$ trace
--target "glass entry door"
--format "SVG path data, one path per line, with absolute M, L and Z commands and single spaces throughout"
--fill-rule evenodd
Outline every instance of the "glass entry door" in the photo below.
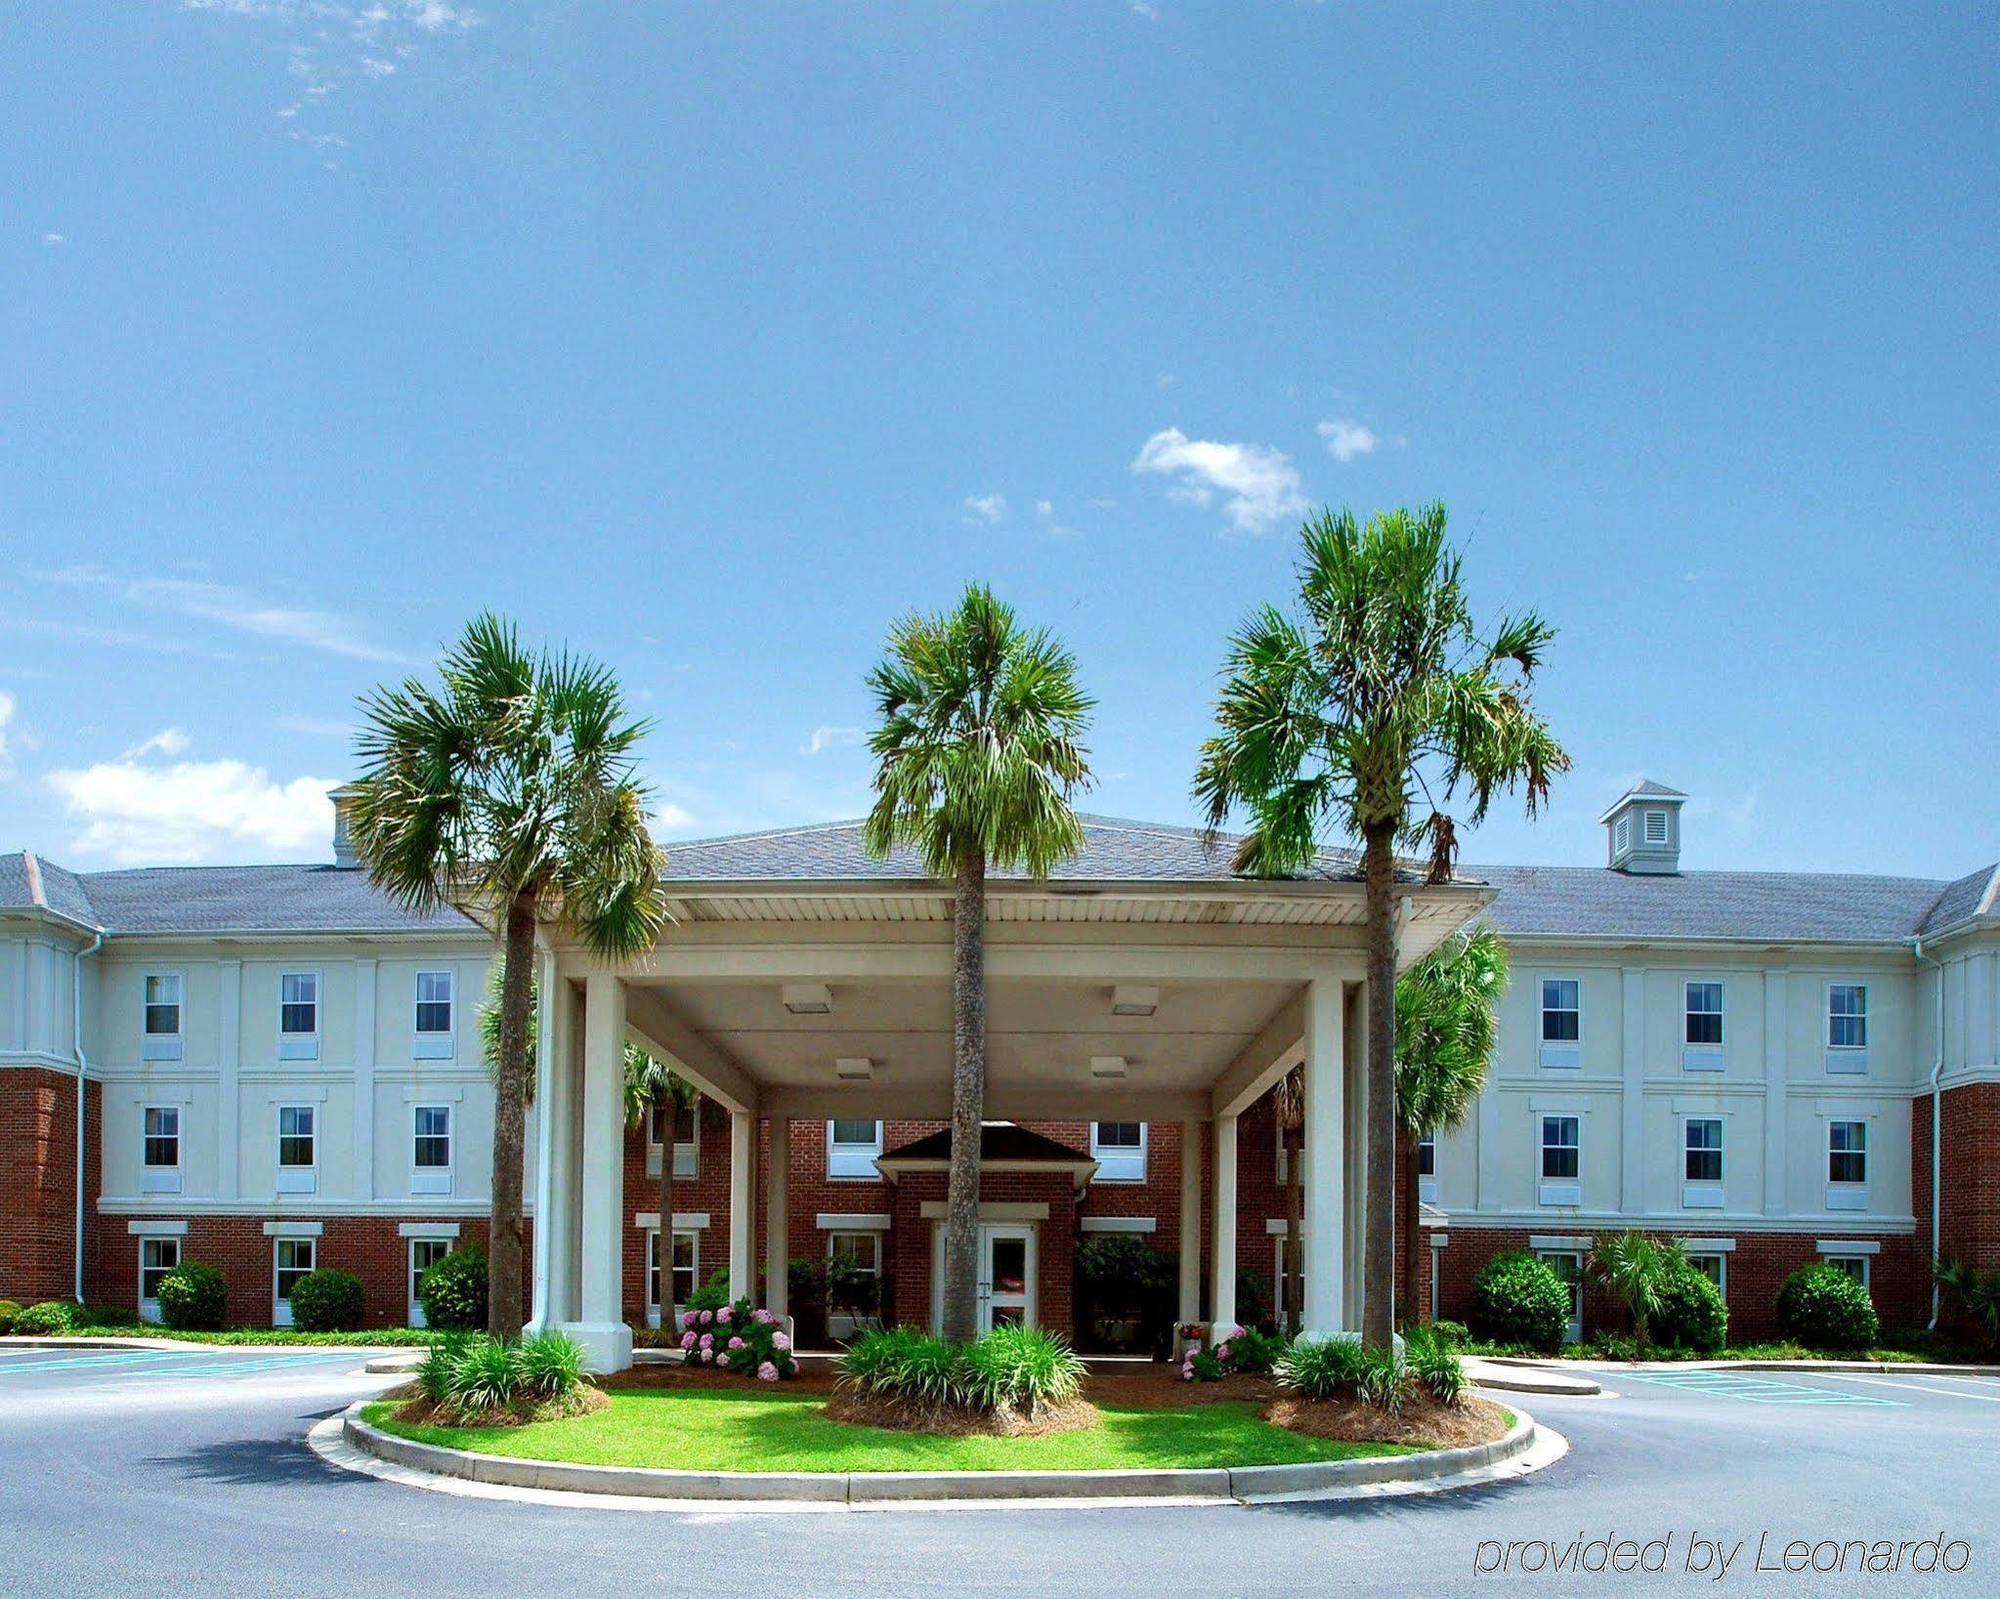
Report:
M 982 1334 L 997 1325 L 1033 1325 L 1033 1229 L 1025 1226 L 982 1225 L 980 1229 L 978 1326 Z

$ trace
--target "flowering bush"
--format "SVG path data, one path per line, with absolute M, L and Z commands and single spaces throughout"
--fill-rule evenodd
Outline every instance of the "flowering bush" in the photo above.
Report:
M 1181 1376 L 1184 1381 L 1215 1381 L 1229 1375 L 1263 1374 L 1269 1372 L 1285 1347 L 1282 1338 L 1238 1325 L 1221 1334 L 1211 1349 L 1190 1343 L 1182 1357 Z
M 797 1376 L 797 1365 L 792 1353 L 792 1341 L 770 1311 L 752 1306 L 747 1298 L 710 1307 L 690 1308 L 683 1313 L 680 1344 L 689 1363 L 699 1363 L 773 1382 Z

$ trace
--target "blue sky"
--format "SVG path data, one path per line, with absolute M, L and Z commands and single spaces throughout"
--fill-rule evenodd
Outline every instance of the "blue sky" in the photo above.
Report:
M 1997 52 L 1991 17 L 1972 7 L 1451 8 L 1333 4 L 598 5 L 424 0 L 69 0 L 12 29 L 0 96 L 0 331 L 8 354 L 0 391 L 0 842 L 71 863 L 324 858 L 324 786 L 348 774 L 353 699 L 492 606 L 612 662 L 656 726 L 646 751 L 667 838 L 854 815 L 867 798 L 864 673 L 891 618 L 981 578 L 1069 639 L 1099 700 L 1092 810 L 1181 821 L 1226 632 L 1252 604 L 1285 593 L 1303 506 L 1446 502 L 1483 610 L 1537 606 L 1560 628 L 1541 696 L 1577 765 L 1540 823 L 1499 815 L 1468 844 L 1468 859 L 1596 863 L 1598 811 L 1638 773 L 1691 792 L 1684 864 L 1962 874 L 2000 853 L 1995 686 Z

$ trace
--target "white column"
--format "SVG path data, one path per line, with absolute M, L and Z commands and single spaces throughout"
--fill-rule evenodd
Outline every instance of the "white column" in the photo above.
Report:
M 565 1060 L 557 1054 L 556 1026 L 557 996 L 553 959 L 545 954 L 537 965 L 537 1049 L 535 1065 L 535 1104 L 537 1151 L 531 1287 L 531 1330 L 541 1331 L 567 1318 L 568 1309 L 556 1280 L 555 1267 L 560 1253 L 557 1242 L 574 1223 L 573 1196 L 558 1186 L 559 1148 L 562 1144 L 564 1087 L 559 1080 Z
M 1324 1337 L 1347 1329 L 1345 1281 L 1346 1267 L 1346 1074 L 1344 1057 L 1344 991 L 1340 979 L 1317 976 L 1306 984 L 1304 1040 L 1304 1118 L 1305 1182 L 1302 1250 L 1304 1257 L 1304 1332 Z
M 1237 1173 L 1238 1117 L 1232 1113 L 1214 1118 L 1213 1240 L 1211 1254 L 1211 1314 L 1218 1339 L 1235 1326 L 1234 1311 L 1236 1296 Z
M 754 1234 L 754 1136 L 757 1119 L 748 1112 L 731 1111 L 730 1229 L 729 1250 L 730 1295 L 733 1299 L 755 1296 L 755 1283 L 752 1241 Z
M 587 1347 L 592 1371 L 622 1370 L 632 1365 L 631 1331 L 624 1321 L 622 1300 L 624 1092 L 622 1051 L 625 1032 L 625 990 L 621 978 L 596 972 L 588 978 L 586 990 L 582 1116 L 585 1156 L 581 1171 L 581 1318 L 564 1328 Z
M 1199 1320 L 1200 1309 L 1201 1215 L 1201 1181 L 1202 1123 L 1197 1119 L 1182 1122 L 1180 1246 L 1178 1321 L 1191 1324 Z
M 239 1194 L 241 1149 L 240 1123 L 241 1105 L 240 1069 L 241 997 L 241 961 L 228 959 L 219 964 L 218 1101 L 216 1195 L 222 1199 L 235 1199 Z
M 355 987 L 353 1061 L 353 1190 L 355 1200 L 368 1204 L 375 1199 L 375 1126 L 378 963 L 372 959 L 355 962 Z
M 765 1307 L 781 1322 L 788 1317 L 788 1189 L 790 1134 L 790 1119 L 773 1116 L 769 1123 L 769 1148 L 767 1178 L 765 1255 L 766 1273 Z
M 1346 1022 L 1341 1053 L 1344 1064 L 1346 1169 L 1342 1180 L 1346 1234 L 1343 1311 L 1347 1331 L 1361 1328 L 1366 1301 L 1365 1248 L 1369 1220 L 1366 1161 L 1369 1144 L 1368 1117 L 1368 1089 L 1365 1042 L 1368 1035 L 1368 1004 L 1365 984 L 1357 988 L 1351 1005 L 1342 1011 Z

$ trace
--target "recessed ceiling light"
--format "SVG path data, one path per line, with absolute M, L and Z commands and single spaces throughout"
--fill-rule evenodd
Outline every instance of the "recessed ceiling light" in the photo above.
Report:
M 1127 1074 L 1127 1062 L 1124 1056 L 1098 1056 L 1089 1058 L 1090 1075 L 1097 1079 L 1123 1079 Z
M 865 1057 L 837 1058 L 835 1062 L 836 1077 L 842 1080 L 869 1080 L 872 1076 L 872 1059 Z
M 817 1015 L 830 1014 L 833 1008 L 831 991 L 825 984 L 787 984 L 782 986 L 781 994 L 785 1010 L 796 1015 Z
M 1160 991 L 1156 986 L 1118 985 L 1113 988 L 1112 1003 L 1112 1014 L 1123 1016 L 1149 1016 L 1154 1014 L 1158 1006 Z

